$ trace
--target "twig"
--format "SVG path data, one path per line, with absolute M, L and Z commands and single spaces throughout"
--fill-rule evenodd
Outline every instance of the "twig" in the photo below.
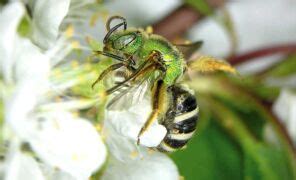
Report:
M 270 55 L 281 53 L 287 54 L 291 53 L 296 52 L 296 44 L 294 43 L 292 44 L 287 44 L 270 47 L 260 49 L 248 52 L 244 54 L 238 55 L 233 56 L 228 58 L 228 61 L 233 65 L 239 64 L 253 59 Z
M 153 25 L 153 29 L 155 34 L 158 34 L 163 36 L 170 40 L 172 40 L 177 37 L 184 34 L 187 30 L 204 17 L 200 12 L 193 8 L 188 5 L 185 4 L 178 8 L 168 15 L 163 19 L 157 23 Z M 225 0 L 206 0 L 206 1 L 211 8 L 215 9 L 221 7 L 225 4 Z

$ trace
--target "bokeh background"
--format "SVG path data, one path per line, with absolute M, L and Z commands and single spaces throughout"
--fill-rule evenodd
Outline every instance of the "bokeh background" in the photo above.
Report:
M 296 0 L 148 0 L 97 0 L 90 5 L 90 0 L 85 0 L 85 6 L 80 6 L 78 12 L 71 8 L 64 21 L 70 21 L 75 30 L 74 37 L 81 47 L 90 47 L 90 39 L 101 42 L 106 32 L 105 25 L 108 18 L 113 15 L 120 15 L 126 18 L 129 26 L 141 28 L 152 27 L 155 33 L 162 35 L 174 43 L 191 42 L 202 40 L 204 44 L 196 54 L 208 55 L 219 59 L 223 59 L 236 68 L 240 75 L 234 75 L 221 72 L 210 74 L 194 74 L 185 82 L 195 91 L 200 108 L 200 116 L 196 134 L 185 149 L 169 155 L 177 165 L 182 179 L 191 180 L 201 179 L 205 180 L 220 179 L 282 179 L 289 180 L 296 179 L 296 36 Z M 69 95 L 77 95 L 82 96 L 90 92 L 79 87 L 87 87 L 96 78 L 95 74 L 86 82 L 80 83 L 81 86 L 73 87 Z M 92 52 L 77 48 L 69 59 L 85 59 Z M 94 110 L 90 108 L 80 113 L 88 115 Z M 67 68 L 62 69 L 67 76 L 74 76 L 76 72 L 67 74 Z M 64 30 L 69 28 L 66 22 L 60 28 Z M 19 29 L 20 33 L 26 32 L 26 28 Z M 104 109 L 98 109 L 99 114 L 103 114 Z M 94 118 L 92 112 L 89 118 Z M 72 63 L 72 67 L 76 65 Z

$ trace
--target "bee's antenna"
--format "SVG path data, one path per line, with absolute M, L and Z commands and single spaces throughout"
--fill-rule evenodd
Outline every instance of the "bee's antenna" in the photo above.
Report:
M 125 59 L 119 56 L 105 52 L 101 51 L 94 51 L 95 54 L 99 55 L 103 55 L 109 57 L 110 57 L 119 61 L 124 62 L 125 60 Z
M 120 27 L 123 25 L 124 26 L 124 30 L 128 29 L 127 28 L 127 24 L 126 19 L 120 16 L 113 16 L 109 18 L 106 24 L 106 28 L 108 32 L 104 38 L 103 43 L 106 43 L 111 34 L 115 31 Z M 120 23 L 111 28 L 110 29 L 110 25 L 112 21 L 113 20 L 115 19 L 121 19 L 123 22 Z
M 119 19 L 123 21 L 123 22 L 119 24 L 125 25 L 124 26 L 124 30 L 128 29 L 127 28 L 127 23 L 125 18 L 120 16 L 113 16 L 109 18 L 106 24 L 106 28 L 108 32 L 109 31 L 111 30 L 110 25 L 112 21 L 112 20 L 117 19 Z

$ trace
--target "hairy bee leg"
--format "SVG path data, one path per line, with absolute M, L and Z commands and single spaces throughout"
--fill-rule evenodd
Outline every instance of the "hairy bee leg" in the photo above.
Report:
M 114 86 L 111 88 L 107 90 L 107 95 L 109 95 L 116 91 L 123 85 L 134 78 L 135 77 L 137 76 L 147 63 L 148 62 L 143 62 L 145 63 L 142 63 L 138 69 L 125 80 L 124 81 L 120 83 L 115 86 Z
M 92 85 L 91 87 L 94 88 L 95 85 L 100 81 L 109 73 L 122 67 L 125 66 L 125 63 L 116 63 L 118 64 L 114 64 L 110 66 L 103 71 Z
M 142 72 L 145 68 L 145 66 L 149 63 L 154 63 L 152 64 L 154 67 L 155 63 L 154 58 L 158 57 L 159 56 L 159 52 L 157 51 L 153 51 L 145 61 L 136 69 L 134 73 L 130 75 L 130 77 L 126 79 L 126 80 L 119 84 L 113 87 L 108 90 L 107 91 L 107 95 L 108 95 L 114 92 L 123 85 L 127 82 L 134 79 L 134 78 L 138 76 L 138 74 Z
M 138 80 L 139 79 L 143 78 L 146 74 L 147 76 L 147 73 L 151 72 L 156 69 L 156 68 L 155 64 L 152 64 L 150 65 L 145 68 L 135 76 L 132 80 L 133 82 Z
M 141 129 L 137 137 L 137 143 L 139 146 L 140 140 L 140 136 L 150 127 L 158 118 L 161 113 L 165 112 L 165 106 L 167 98 L 167 89 L 164 83 L 163 84 L 163 80 L 158 80 L 154 86 L 153 90 L 152 91 L 152 111 L 149 117 Z

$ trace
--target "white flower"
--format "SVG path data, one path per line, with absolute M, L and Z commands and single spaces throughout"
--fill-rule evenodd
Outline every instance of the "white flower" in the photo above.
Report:
M 70 0 L 37 0 L 35 1 L 31 1 L 30 0 L 31 4 L 29 4 L 32 9 L 32 16 L 33 18 L 32 23 L 33 29 L 32 36 L 33 42 L 34 42 L 39 46 L 44 49 L 48 49 L 48 48 L 52 47 L 57 39 L 60 25 L 62 21 L 68 12 L 69 7 L 70 3 Z
M 54 52 L 60 51 L 50 49 L 44 52 L 37 46 L 32 43 L 29 39 L 20 37 L 17 33 L 17 27 L 25 11 L 23 3 L 17 2 L 13 2 L 4 7 L 0 16 L 0 28 L 5 37 L 0 36 L 0 55 L 1 73 L 4 78 L 5 94 L 4 100 L 5 112 L 5 121 L 4 128 L 8 129 L 4 135 L 5 140 L 8 144 L 4 167 L 5 169 L 5 179 L 11 180 L 18 179 L 48 179 L 44 175 L 41 166 L 46 166 L 59 173 L 58 177 L 62 178 L 66 177 L 72 179 L 86 179 L 90 177 L 92 173 L 99 169 L 105 161 L 106 155 L 106 149 L 99 134 L 94 127 L 85 119 L 76 117 L 69 112 L 60 110 L 54 106 L 45 110 L 41 107 L 51 103 L 55 93 L 50 88 L 49 83 L 50 63 L 53 59 L 57 62 Z M 54 21 L 49 22 L 49 26 L 53 25 L 58 27 L 65 14 L 56 10 Z M 24 144 L 28 144 L 36 158 L 41 159 L 39 164 L 31 154 L 23 152 L 21 148 Z M 42 7 L 46 10 L 46 6 L 37 5 L 38 12 L 43 14 Z M 58 28 L 52 28 L 49 34 L 54 34 L 58 35 Z M 46 41 L 55 44 L 53 36 Z M 47 4 L 53 9 L 55 9 L 55 4 Z M 63 12 L 67 12 L 67 7 L 64 7 Z M 48 94 L 53 94 L 49 98 Z M 43 42 L 41 37 L 38 38 Z M 61 5 L 57 2 L 57 6 Z M 48 25 L 44 24 L 44 28 Z
M 157 152 L 152 152 L 152 154 L 148 154 L 139 159 L 131 159 L 128 161 L 120 161 L 114 158 L 111 158 L 107 168 L 102 178 L 104 180 L 150 180 L 154 179 L 171 180 L 179 180 L 180 178 L 177 168 L 173 161 L 165 155 L 161 153 Z
M 28 180 L 26 179 L 35 180 L 41 180 L 45 179 L 38 164 L 35 159 L 31 156 L 21 152 L 22 151 L 16 150 L 15 152 L 11 152 L 10 155 L 12 156 L 7 156 L 8 160 L 5 179 L 8 180 L 17 180 L 21 179 Z
M 121 110 L 113 110 L 107 111 L 106 123 L 111 123 L 115 129 L 117 133 L 127 138 L 136 142 L 138 134 L 143 125 L 148 118 L 151 111 L 150 98 L 144 98 L 144 99 L 134 104 L 126 110 L 127 109 Z M 166 128 L 163 126 L 158 124 L 158 122 L 154 122 L 151 128 L 148 129 L 140 138 L 140 144 L 147 147 L 154 147 L 158 146 L 166 134 Z
M 91 174 L 97 170 L 104 162 L 106 157 L 106 150 L 101 138 L 94 127 L 85 119 L 75 118 L 70 112 L 54 111 L 50 114 L 46 113 L 44 116 L 37 117 L 40 119 L 39 127 L 35 127 L 36 131 L 30 133 L 29 141 L 35 153 L 44 161 L 55 167 L 63 170 L 75 177 L 81 179 L 85 179 L 91 176 Z
M 170 180 L 179 179 L 179 174 L 176 166 L 171 159 L 164 154 L 150 149 L 147 147 L 156 147 L 163 139 L 167 132 L 164 126 L 160 125 L 156 122 L 149 129 L 140 139 L 140 146 L 136 145 L 138 133 L 151 112 L 151 103 L 147 97 L 132 106 L 127 110 L 119 111 L 116 110 L 108 111 L 104 123 L 104 133 L 110 152 L 110 160 L 104 173 L 103 179 L 109 180 L 115 180 L 119 179 L 123 180 L 138 179 L 142 180 L 147 179 L 147 180 L 154 179 L 168 179 Z
M 68 13 L 69 1 L 45 0 L 27 2 L 32 13 L 32 33 L 30 39 L 18 36 L 17 28 L 25 12 L 23 4 L 19 2 L 11 3 L 5 7 L 0 17 L 4 21 L 0 23 L 7 30 L 0 30 L 9 38 L 0 37 L 1 72 L 5 78 L 4 84 L 9 91 L 5 93 L 5 129 L 8 129 L 4 139 L 9 143 L 4 165 L 5 172 L 4 179 L 87 179 L 102 166 L 106 159 L 107 150 L 100 135 L 92 124 L 87 120 L 72 113 L 95 104 L 96 100 L 82 101 L 75 97 L 70 97 L 72 101 L 61 100 L 61 102 L 53 102 L 55 97 L 62 94 L 71 87 L 79 82 L 75 77 L 70 80 L 54 78 L 49 79 L 51 68 L 56 67 L 72 49 L 63 34 L 59 33 L 59 27 L 67 24 L 60 24 L 66 15 L 68 24 L 75 16 L 80 14 L 79 8 L 93 0 L 83 2 L 75 1 L 71 4 L 70 10 L 76 10 Z M 126 111 L 113 110 L 107 112 L 103 130 L 110 154 L 110 158 L 102 175 L 103 179 L 165 179 L 175 180 L 179 179 L 178 169 L 172 160 L 164 154 L 150 149 L 157 147 L 163 139 L 167 132 L 165 127 L 156 122 L 141 136 L 140 145 L 136 145 L 138 133 L 151 112 L 150 99 L 144 99 L 131 107 Z M 72 37 L 85 39 L 76 34 Z M 15 11 L 19 13 L 14 15 Z
M 14 61 L 13 57 L 15 49 L 14 48 L 16 43 L 16 39 L 18 38 L 16 31 L 17 31 L 17 27 L 24 13 L 24 8 L 18 3 L 12 3 L 6 7 L 1 10 L 0 15 L 0 35 L 1 33 L 0 40 L 0 72 L 2 72 L 4 77 L 4 79 L 7 83 L 11 83 L 12 79 L 12 72 Z
M 278 117 L 283 123 L 286 127 L 293 140 L 295 145 L 296 145 L 296 93 L 288 89 L 282 89 L 280 94 L 278 98 L 275 102 L 272 108 L 275 113 Z

